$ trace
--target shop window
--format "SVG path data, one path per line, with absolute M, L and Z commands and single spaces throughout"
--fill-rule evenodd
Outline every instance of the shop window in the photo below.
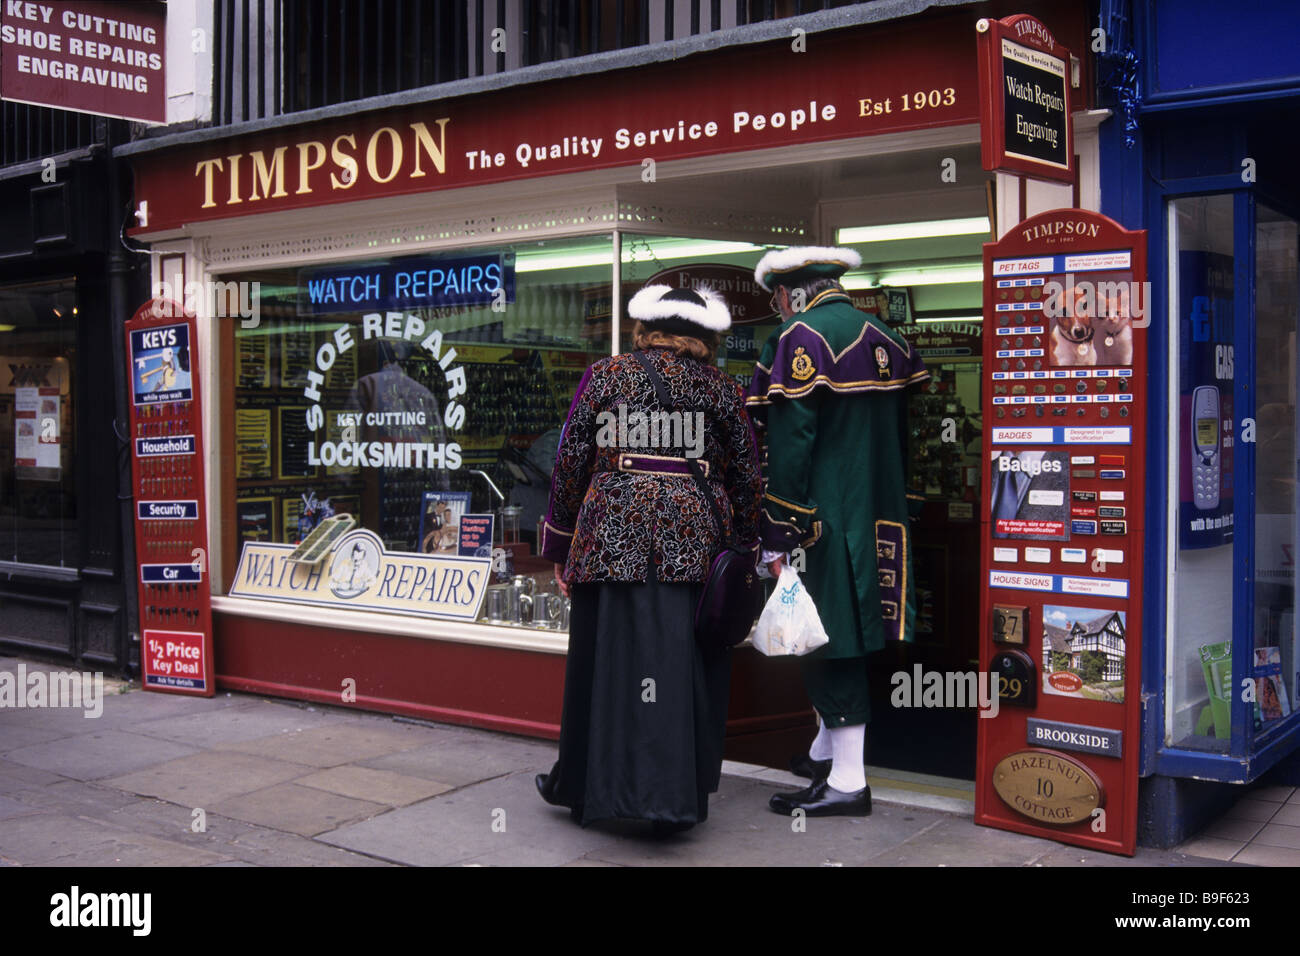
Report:
M 1295 587 L 1297 463 L 1296 452 L 1296 342 L 1300 292 L 1296 221 L 1260 203 L 1256 208 L 1255 247 L 1255 476 L 1255 602 L 1252 675 L 1256 690 L 1256 733 L 1268 733 L 1281 725 L 1295 710 L 1300 682 L 1296 664 Z
M 1171 294 L 1171 329 L 1176 331 L 1178 346 L 1174 394 L 1178 396 L 1177 432 L 1170 442 L 1171 499 L 1178 505 L 1172 533 L 1176 574 L 1168 639 L 1166 743 L 1189 749 L 1228 752 L 1234 689 L 1232 659 L 1234 607 L 1234 460 L 1233 365 L 1225 360 L 1234 342 L 1234 273 L 1234 196 L 1227 194 L 1179 198 L 1170 202 Z
M 496 579 L 513 593 L 487 596 L 482 612 L 493 620 L 530 622 L 529 606 L 555 606 L 549 601 L 519 601 L 519 594 L 552 592 L 551 565 L 535 557 L 535 530 L 548 505 L 550 474 L 561 427 L 582 375 L 591 362 L 610 354 L 612 242 L 608 235 L 226 276 L 225 281 L 260 282 L 260 322 L 252 328 L 229 322 L 227 408 L 233 425 L 225 467 L 228 573 L 245 542 L 298 543 L 327 517 L 346 514 L 379 537 L 386 552 L 457 553 L 461 514 L 495 515 Z M 559 627 L 564 615 L 548 613 L 545 625 Z
M 1176 349 L 1177 434 L 1171 437 L 1171 544 L 1176 550 L 1167 666 L 1166 743 L 1186 749 L 1225 753 L 1256 750 L 1293 719 L 1300 680 L 1297 670 L 1295 607 L 1295 557 L 1297 546 L 1296 337 L 1300 298 L 1300 248 L 1295 220 L 1243 193 L 1180 198 L 1170 202 L 1172 301 Z M 1238 257 L 1252 252 L 1253 314 L 1243 308 L 1251 290 L 1233 286 L 1242 276 Z M 1235 328 L 1234 317 L 1249 316 L 1249 329 Z M 1240 659 L 1234 660 L 1234 634 L 1239 635 Z M 1253 237 L 1244 224 L 1253 210 Z
M 74 384 L 77 303 L 75 279 L 0 287 L 0 561 L 57 567 L 76 567 L 79 562 L 76 485 L 73 470 L 75 441 Z

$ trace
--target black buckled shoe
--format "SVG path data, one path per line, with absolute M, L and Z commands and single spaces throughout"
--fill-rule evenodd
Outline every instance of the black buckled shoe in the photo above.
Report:
M 790 769 L 795 775 L 815 781 L 826 779 L 831 771 L 833 761 L 829 759 L 825 760 L 813 760 L 807 752 L 790 759 Z
M 806 789 L 788 793 L 777 793 L 770 798 L 769 809 L 786 816 L 801 808 L 808 817 L 845 815 L 850 816 L 865 816 L 871 814 L 871 796 L 869 786 L 850 793 L 844 793 L 831 788 L 827 780 L 818 780 Z
M 546 803 L 557 806 L 563 805 L 555 795 L 551 780 L 551 774 L 537 774 L 535 777 L 535 784 L 538 791 L 541 796 Z

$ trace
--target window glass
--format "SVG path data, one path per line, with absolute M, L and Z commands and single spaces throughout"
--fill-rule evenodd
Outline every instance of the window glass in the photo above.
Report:
M 1171 268 L 1176 280 L 1172 293 L 1171 317 L 1178 341 L 1177 392 L 1180 402 L 1177 433 L 1170 443 L 1172 494 L 1177 503 L 1174 537 L 1176 577 L 1168 642 L 1167 743 L 1185 748 L 1227 752 L 1229 745 L 1233 682 L 1231 652 L 1233 625 L 1233 365 L 1232 361 L 1234 289 L 1233 198 L 1230 194 L 1176 199 L 1171 202 Z
M 72 472 L 74 443 L 74 381 L 77 304 L 75 279 L 0 288 L 0 412 L 0 560 L 57 567 L 77 567 L 79 551 L 75 477 Z
M 1252 675 L 1256 690 L 1256 730 L 1265 733 L 1277 727 L 1293 712 L 1296 703 L 1297 679 L 1295 653 L 1295 570 L 1297 462 L 1296 455 L 1296 348 L 1297 312 L 1300 307 L 1297 268 L 1298 258 L 1296 221 L 1262 205 L 1257 205 L 1256 242 L 1255 360 L 1256 364 L 1255 452 L 1256 458 L 1255 535 L 1255 609 Z
M 346 513 L 381 539 L 386 552 L 456 553 L 461 514 L 495 514 L 495 548 L 508 552 L 508 564 L 496 566 L 498 577 L 533 576 L 535 593 L 549 588 L 551 565 L 535 557 L 535 530 L 547 507 L 551 469 L 562 424 L 582 374 L 592 362 L 610 353 L 612 243 L 608 235 L 398 258 L 379 259 L 223 277 L 260 283 L 260 322 L 250 329 L 233 322 L 233 455 L 227 466 L 236 516 L 226 525 L 236 553 L 244 541 L 297 543 L 325 518 Z

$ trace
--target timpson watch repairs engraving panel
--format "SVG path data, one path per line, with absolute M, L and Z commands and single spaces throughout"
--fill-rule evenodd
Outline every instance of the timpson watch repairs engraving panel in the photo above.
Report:
M 993 769 L 992 783 L 999 797 L 1013 810 L 1039 823 L 1054 826 L 1068 826 L 1088 821 L 1094 809 L 1105 804 L 1105 795 L 1101 782 L 1089 768 L 1063 753 L 1043 748 L 1012 753 L 1003 758 Z

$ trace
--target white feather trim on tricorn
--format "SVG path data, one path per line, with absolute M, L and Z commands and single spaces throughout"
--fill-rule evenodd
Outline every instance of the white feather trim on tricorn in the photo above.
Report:
M 768 251 L 759 261 L 754 272 L 756 282 L 771 292 L 773 287 L 766 280 L 771 276 L 796 272 L 813 265 L 826 265 L 843 266 L 840 274 L 861 266 L 861 257 L 854 249 L 843 247 L 821 247 L 797 246 L 781 250 Z
M 657 284 L 642 288 L 629 301 L 627 311 L 631 318 L 648 323 L 672 319 L 678 319 L 698 325 L 710 331 L 724 331 L 731 326 L 730 312 L 721 295 L 707 288 L 688 290 L 702 298 L 704 305 L 682 300 L 664 300 L 663 296 L 676 290 L 667 285 Z

